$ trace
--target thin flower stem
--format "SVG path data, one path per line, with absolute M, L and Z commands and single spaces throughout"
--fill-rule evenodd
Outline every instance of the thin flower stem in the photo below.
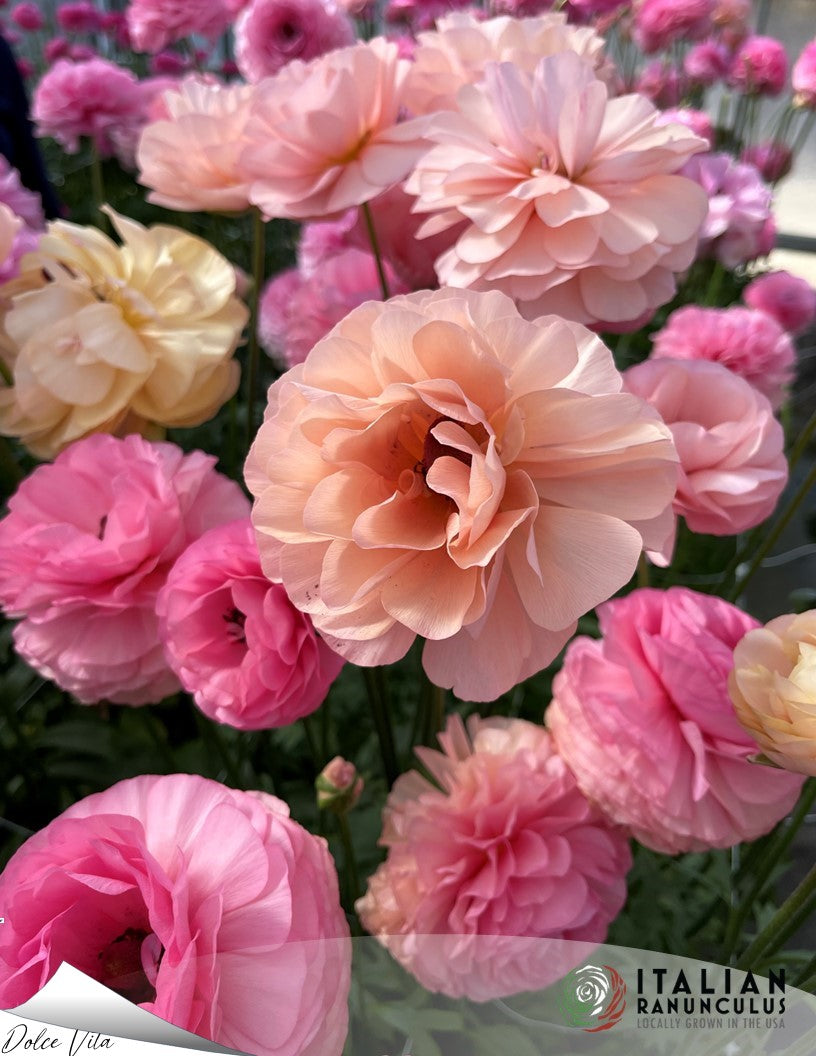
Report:
M 816 780 L 810 780 L 805 786 L 796 808 L 789 820 L 775 831 L 754 873 L 753 883 L 744 898 L 732 909 L 726 930 L 722 961 L 728 963 L 737 945 L 742 928 L 755 902 L 765 887 L 775 867 L 786 852 L 805 818 L 816 800 Z
M 246 445 L 248 450 L 255 436 L 256 426 L 255 410 L 258 399 L 258 382 L 260 353 L 258 335 L 259 310 L 264 276 L 265 258 L 265 222 L 260 211 L 256 208 L 252 213 L 252 254 L 253 286 L 249 337 L 248 342 L 248 365 L 246 394 L 247 408 L 246 412 L 247 428 Z
M 794 984 L 798 989 L 808 990 L 812 988 L 816 982 L 816 954 L 807 963 L 804 968 L 795 979 Z
M 102 208 L 106 201 L 105 194 L 104 179 L 101 159 L 95 141 L 91 140 L 90 148 L 91 152 L 91 184 L 93 201 L 96 208 L 102 215 L 104 224 L 104 215 L 102 212 Z
M 447 698 L 447 692 L 444 688 L 434 685 L 432 698 L 430 718 L 431 718 L 431 735 L 434 736 L 444 728 Z
M 315 773 L 319 773 L 322 768 L 322 754 L 319 748 L 316 736 L 312 725 L 311 716 L 305 716 L 302 720 L 302 724 L 315 771 Z
M 363 203 L 361 207 L 369 239 L 375 259 L 383 300 L 387 300 L 391 297 L 382 257 L 377 237 L 372 215 L 368 203 Z
M 399 773 L 388 699 L 388 693 L 383 670 L 379 668 L 362 668 L 379 743 L 384 772 L 389 787 L 394 783 Z
M 337 815 L 339 831 L 344 852 L 344 860 L 347 884 L 350 892 L 350 903 L 352 908 L 361 891 L 358 871 L 351 833 L 346 814 L 340 811 Z
M 637 584 L 639 588 L 648 588 L 650 585 L 650 577 L 648 561 L 645 553 L 641 553 L 638 561 L 637 574 Z
M 726 600 L 735 602 L 743 592 L 760 567 L 764 559 L 777 541 L 816 482 L 816 462 L 811 469 L 779 518 L 756 551 L 749 567 L 743 576 L 735 584 L 731 592 L 726 596 Z
M 816 865 L 809 872 L 795 890 L 776 912 L 769 922 L 758 934 L 737 962 L 736 967 L 741 970 L 752 970 L 769 957 L 787 941 L 805 922 L 816 907 Z

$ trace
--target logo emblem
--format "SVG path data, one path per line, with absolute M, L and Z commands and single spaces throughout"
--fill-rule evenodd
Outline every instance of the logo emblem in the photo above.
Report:
M 579 1027 L 588 1032 L 597 1032 L 611 1028 L 619 1021 L 626 1006 L 626 985 L 620 974 L 610 966 L 587 965 L 572 972 L 563 980 L 559 1005 L 566 1022 L 575 1027 Z

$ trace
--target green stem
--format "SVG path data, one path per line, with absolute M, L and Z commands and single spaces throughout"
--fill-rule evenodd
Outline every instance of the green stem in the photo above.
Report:
M 399 771 L 389 708 L 387 685 L 382 668 L 361 668 L 365 682 L 379 743 L 384 772 L 388 786 L 391 786 L 399 775 Z
M 736 968 L 746 971 L 752 970 L 779 948 L 805 921 L 816 906 L 816 866 L 814 866 L 794 891 L 755 938 L 737 962 Z
M 103 170 L 101 159 L 95 141 L 91 140 L 91 183 L 93 200 L 97 210 L 102 214 L 104 224 L 104 216 L 101 212 L 106 200 L 105 193 Z
M 443 688 L 434 685 L 431 701 L 430 716 L 431 727 L 430 732 L 432 739 L 435 740 L 435 735 L 443 729 L 445 724 L 445 717 L 447 698 L 447 690 Z
M 234 787 L 240 789 L 244 787 L 240 772 L 226 746 L 216 725 L 196 710 L 196 718 L 199 729 L 211 757 L 214 753 L 220 760 L 228 779 Z
M 735 602 L 743 592 L 760 567 L 764 559 L 773 547 L 816 482 L 816 462 L 811 469 L 778 519 L 773 528 L 769 531 L 762 544 L 757 548 L 750 566 L 741 579 L 736 582 L 731 592 L 726 596 L 726 600 Z
M 810 780 L 805 786 L 796 808 L 787 823 L 777 829 L 755 871 L 753 882 L 745 897 L 732 909 L 725 934 L 722 962 L 728 963 L 736 947 L 743 926 L 756 900 L 764 889 L 775 867 L 788 849 L 796 833 L 816 800 L 816 780 Z
M 361 891 L 358 871 L 351 833 L 346 814 L 342 812 L 337 814 L 338 823 L 344 854 L 346 877 L 351 896 L 350 903 L 352 908 Z
M 265 222 L 260 211 L 256 208 L 252 212 L 252 265 L 253 287 L 251 302 L 251 313 L 248 346 L 248 366 L 246 391 L 247 411 L 247 451 L 251 445 L 256 431 L 255 409 L 258 401 L 258 381 L 260 352 L 258 336 L 259 311 L 264 277 L 265 259 Z
M 725 276 L 725 270 L 722 264 L 718 260 L 714 264 L 705 300 L 706 304 L 712 306 L 716 306 L 718 297 L 721 289 L 723 280 Z
M 316 775 L 322 768 L 321 760 L 323 756 L 318 745 L 310 716 L 306 716 L 302 719 L 302 723 Z
M 816 954 L 807 963 L 804 968 L 795 979 L 794 984 L 798 989 L 808 990 L 812 988 L 816 982 Z
M 391 297 L 382 257 L 371 212 L 368 203 L 364 203 L 361 207 L 369 239 L 375 259 L 380 284 L 383 300 L 387 300 Z
M 648 562 L 645 553 L 641 553 L 638 561 L 637 574 L 637 582 L 638 588 L 648 588 L 650 585 L 650 576 Z

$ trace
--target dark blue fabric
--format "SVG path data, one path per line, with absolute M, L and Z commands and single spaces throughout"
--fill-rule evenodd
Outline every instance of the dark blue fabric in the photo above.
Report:
M 23 82 L 13 54 L 7 42 L 0 35 L 0 151 L 19 172 L 24 185 L 41 195 L 45 215 L 50 218 L 58 217 L 61 212 L 60 205 L 55 193 L 48 180 L 28 115 L 28 102 Z

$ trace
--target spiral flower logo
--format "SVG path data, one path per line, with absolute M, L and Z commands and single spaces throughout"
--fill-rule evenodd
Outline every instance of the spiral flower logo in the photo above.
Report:
M 563 981 L 559 1005 L 566 1021 L 572 1026 L 579 1027 L 588 1032 L 597 1032 L 611 1028 L 619 1021 L 626 1006 L 626 984 L 618 972 L 610 966 L 587 965 L 570 973 Z

